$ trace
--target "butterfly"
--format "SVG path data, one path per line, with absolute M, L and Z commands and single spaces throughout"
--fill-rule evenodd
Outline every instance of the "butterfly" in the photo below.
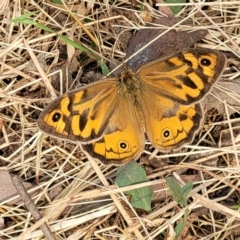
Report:
M 40 130 L 50 135 L 71 141 L 77 141 L 81 143 L 84 150 L 94 157 L 105 163 L 123 163 L 138 158 L 144 150 L 145 142 L 145 135 L 154 147 L 160 151 L 165 152 L 180 148 L 185 144 L 192 142 L 195 135 L 199 129 L 203 118 L 202 108 L 199 102 L 211 89 L 213 85 L 220 77 L 225 67 L 226 59 L 224 54 L 215 50 L 198 48 L 183 51 L 146 63 L 135 72 L 130 69 L 125 68 L 119 77 L 104 79 L 66 93 L 51 102 L 40 115 L 37 123 Z

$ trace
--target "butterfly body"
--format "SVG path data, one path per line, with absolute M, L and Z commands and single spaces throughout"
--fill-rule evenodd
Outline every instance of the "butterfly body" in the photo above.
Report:
M 80 141 L 84 149 L 94 157 L 106 162 L 122 163 L 139 157 L 144 148 L 145 134 L 154 147 L 162 151 L 168 151 L 179 148 L 184 144 L 191 142 L 201 123 L 202 117 L 202 110 L 198 101 L 202 99 L 221 75 L 225 65 L 225 56 L 217 51 L 199 48 L 184 51 L 146 64 L 135 72 L 130 69 L 125 69 L 120 77 L 103 80 L 69 92 L 54 100 L 41 114 L 38 121 L 38 125 L 41 130 L 49 134 L 72 141 Z

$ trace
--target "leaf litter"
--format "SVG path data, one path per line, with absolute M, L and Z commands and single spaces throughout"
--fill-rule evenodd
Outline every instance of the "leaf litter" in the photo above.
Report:
M 149 143 L 138 163 L 145 169 L 149 182 L 118 188 L 115 183 L 117 167 L 110 165 L 103 165 L 94 160 L 87 159 L 78 145 L 41 134 L 37 128 L 36 121 L 43 108 L 57 95 L 97 79 L 102 71 L 96 58 L 69 46 L 55 34 L 26 24 L 14 24 L 11 20 L 26 13 L 36 11 L 33 19 L 92 51 L 108 66 L 114 61 L 123 62 L 129 49 L 128 41 L 139 30 L 152 28 L 144 20 L 161 18 L 160 8 L 170 12 L 163 1 L 158 1 L 154 6 L 150 0 L 143 3 L 115 1 L 85 1 L 66 2 L 67 6 L 93 36 L 95 41 L 91 39 L 85 30 L 70 16 L 69 12 L 63 5 L 45 1 L 6 1 L 1 2 L 0 61 L 1 70 L 0 79 L 0 112 L 1 128 L 0 149 L 1 185 L 6 186 L 12 183 L 3 174 L 19 175 L 22 182 L 27 182 L 31 188 L 28 193 L 42 218 L 36 223 L 24 204 L 11 202 L 18 197 L 10 190 L 1 199 L 1 230 L 3 239 L 31 239 L 35 237 L 44 238 L 43 233 L 38 227 L 46 222 L 54 235 L 61 238 L 78 239 L 117 239 L 123 237 L 127 239 L 163 239 L 166 235 L 171 237 L 175 227 L 185 212 L 172 198 L 166 185 L 165 177 L 173 174 L 183 184 L 191 180 L 194 184 L 188 200 L 190 214 L 188 222 L 181 237 L 185 239 L 232 239 L 238 236 L 240 214 L 233 207 L 239 204 L 239 54 L 239 9 L 240 5 L 238 1 L 214 1 L 202 3 L 200 9 L 197 1 L 191 1 L 178 13 L 178 17 L 187 20 L 187 24 L 174 24 L 172 28 L 175 32 L 185 31 L 208 30 L 207 35 L 203 36 L 195 45 L 202 47 L 218 49 L 225 53 L 229 63 L 224 74 L 217 85 L 204 101 L 205 119 L 202 129 L 193 143 L 177 152 L 166 154 L 158 153 Z M 153 192 L 152 213 L 132 208 L 129 199 L 122 193 L 149 185 Z M 167 29 L 160 23 L 156 23 L 156 27 Z M 128 57 L 136 51 L 132 50 Z

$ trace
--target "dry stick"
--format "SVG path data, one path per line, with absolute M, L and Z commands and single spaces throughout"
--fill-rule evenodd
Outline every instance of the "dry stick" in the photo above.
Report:
M 232 45 L 236 47 L 237 50 L 238 48 L 238 52 L 240 52 L 240 48 L 239 47 L 236 43 L 236 42 L 231 39 L 216 23 L 202 10 L 200 5 L 196 4 L 196 6 L 193 1 L 194 0 L 190 0 L 190 1 L 198 10 L 200 12 L 207 18 L 209 22 L 211 22 L 222 35 L 232 43 Z
M 124 208 L 121 203 L 118 199 L 114 192 L 109 194 L 119 211 L 126 222 L 127 222 L 128 226 L 132 226 L 134 223 L 127 212 Z M 93 168 L 101 181 L 105 187 L 109 187 L 109 184 L 105 177 L 101 171 L 98 164 L 97 163 L 90 155 L 88 152 L 84 151 L 83 151 L 90 162 Z M 143 237 L 141 233 L 138 229 L 134 229 L 134 231 L 133 231 L 135 235 L 138 239 L 143 239 Z M 80 149 L 83 150 L 80 144 L 79 145 Z
M 72 12 L 68 7 L 65 2 L 64 0 L 61 0 L 62 3 L 68 12 L 71 16 L 80 26 L 91 39 L 95 44 L 95 45 L 99 46 L 99 44 L 97 40 L 85 26 Z
M 36 222 L 40 220 L 42 217 L 42 215 L 41 215 L 36 207 L 33 202 L 22 183 L 21 179 L 16 175 L 12 177 L 12 180 L 15 187 L 22 200 L 23 200 L 25 205 L 34 218 Z M 56 239 L 48 225 L 45 223 L 43 223 L 40 227 L 46 239 L 51 240 L 56 240 Z
M 162 172 L 165 168 L 167 172 L 170 173 L 176 170 L 179 170 L 179 168 L 183 168 L 183 169 L 187 168 L 194 169 L 198 171 L 202 171 L 208 174 L 214 178 L 220 181 L 219 182 L 219 183 L 223 182 L 226 185 L 234 189 L 240 193 L 240 188 L 234 185 L 221 176 L 219 176 L 213 173 L 212 172 L 205 169 L 200 166 L 194 166 L 190 164 L 186 164 L 182 165 L 177 165 L 165 166 L 161 167 Z M 159 178 L 159 173 L 156 171 L 159 171 L 159 169 L 156 169 L 152 172 L 156 172 L 158 173 L 156 174 Z M 154 176 L 154 174 L 151 174 L 151 178 L 155 177 Z
M 40 65 L 38 59 L 34 53 L 32 49 L 29 45 L 27 40 L 25 38 L 24 40 L 24 44 L 26 48 L 26 49 L 28 52 L 40 75 L 47 88 L 50 92 L 53 100 L 54 99 L 57 97 L 53 87 L 52 86 L 45 72 Z

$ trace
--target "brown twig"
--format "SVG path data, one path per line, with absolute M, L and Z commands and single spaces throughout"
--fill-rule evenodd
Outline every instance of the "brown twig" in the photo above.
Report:
M 12 177 L 12 179 L 13 183 L 18 193 L 25 204 L 27 208 L 30 212 L 34 218 L 36 222 L 40 220 L 42 217 L 42 216 L 36 207 L 34 203 L 30 197 L 22 183 L 21 179 L 17 176 L 16 175 Z M 40 227 L 46 239 L 51 240 L 56 240 L 56 239 L 51 230 L 47 224 L 48 223 L 43 223 Z

